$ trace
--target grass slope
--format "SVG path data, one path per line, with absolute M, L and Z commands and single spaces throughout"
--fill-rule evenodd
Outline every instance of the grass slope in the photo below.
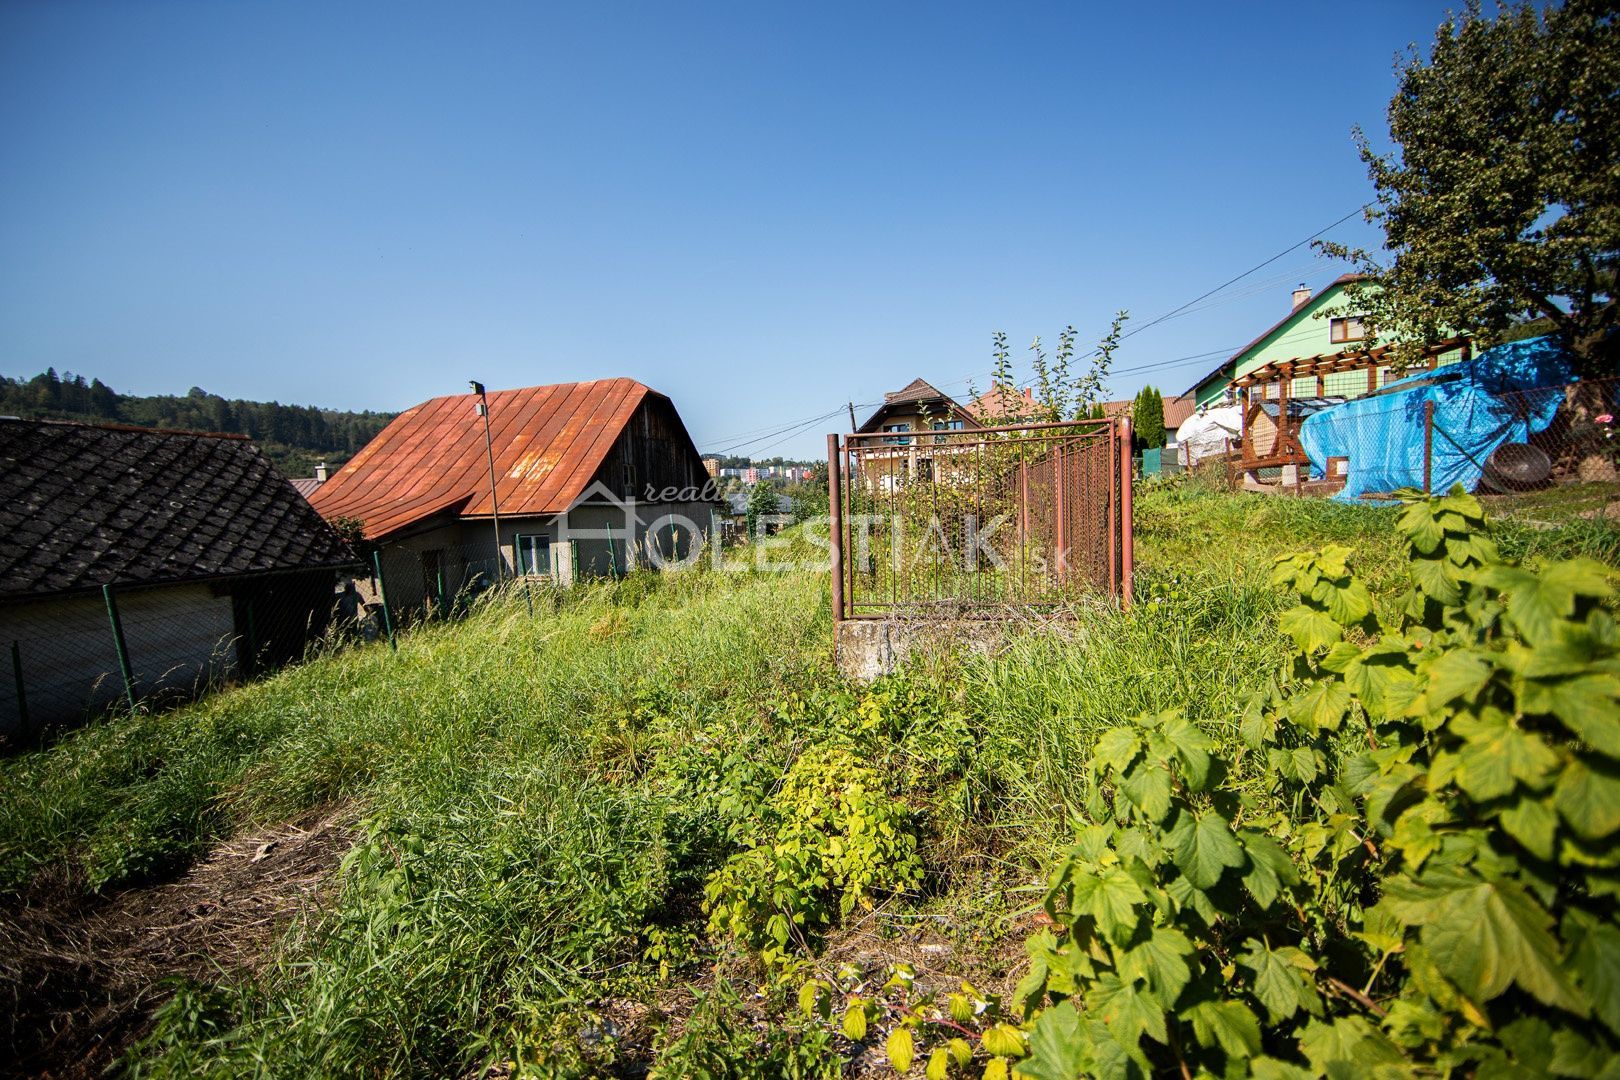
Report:
M 1264 581 L 1272 554 L 1345 543 L 1375 585 L 1394 585 L 1390 511 L 1168 486 L 1146 490 L 1138 501 L 1139 604 L 1018 635 L 993 656 L 929 656 L 868 694 L 846 686 L 832 671 L 826 578 L 812 573 L 647 575 L 538 598 L 532 618 L 522 596 L 493 600 L 463 623 L 421 627 L 400 644 L 340 652 L 174 713 L 107 721 L 0 763 L 0 887 L 19 905 L 41 895 L 126 889 L 173 876 L 223 838 L 346 800 L 366 819 L 365 839 L 345 859 L 336 901 L 318 923 L 291 934 L 263 976 L 182 989 L 130 1063 L 137 1075 L 460 1075 L 491 1060 L 541 1061 L 558 1074 L 644 1070 L 661 1051 L 663 1074 L 722 1069 L 729 1038 L 739 1060 L 822 1050 L 727 1026 L 726 986 L 710 978 L 688 1026 L 706 1037 L 684 1040 L 657 1018 L 673 991 L 724 954 L 702 936 L 702 884 L 765 814 L 786 767 L 805 746 L 841 745 L 881 774 L 912 814 L 924 871 L 922 887 L 882 905 L 882 926 L 926 918 L 987 964 L 1023 933 L 1004 921 L 1031 901 L 1015 890 L 1038 880 L 1083 798 L 1082 767 L 1099 728 L 1134 714 L 1176 707 L 1226 741 L 1242 697 L 1269 677 L 1282 653 L 1273 622 L 1282 600 Z M 1614 529 L 1577 521 L 1557 528 L 1509 527 L 1502 545 L 1529 559 L 1583 553 L 1618 561 Z M 632 1038 L 601 1018 L 603 1001 L 632 1002 L 648 1030 Z M 701 1041 L 722 1066 L 693 1064 Z

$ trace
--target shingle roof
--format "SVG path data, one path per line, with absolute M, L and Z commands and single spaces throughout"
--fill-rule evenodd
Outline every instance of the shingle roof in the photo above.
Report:
M 1178 429 L 1196 410 L 1196 400 L 1191 394 L 1163 399 L 1163 412 L 1165 428 L 1173 430 Z M 1105 417 L 1114 418 L 1131 415 L 1134 409 L 1135 399 L 1128 399 L 1102 403 Z
M 41 421 L 0 419 L 0 597 L 15 598 L 97 588 L 105 584 L 151 584 L 350 564 L 355 559 L 345 544 L 250 441 L 242 437 Z
M 476 412 L 477 396 L 464 394 L 436 398 L 403 412 L 311 496 L 311 502 L 326 518 L 349 517 L 363 520 L 367 537 L 381 538 L 445 510 L 468 516 L 488 516 L 492 509 L 483 422 Z M 638 406 L 658 393 L 633 379 L 619 378 L 488 392 L 488 401 L 501 516 L 549 515 L 565 511 L 584 492 Z
M 940 403 L 944 415 L 962 419 L 967 425 L 980 426 L 974 416 L 953 399 L 919 377 L 900 390 L 884 393 L 884 403 L 859 426 L 858 432 L 869 432 L 875 429 L 881 420 L 899 406 L 928 403 Z
M 307 499 L 324 482 L 314 477 L 305 477 L 303 478 L 292 478 L 290 482 L 298 493 Z

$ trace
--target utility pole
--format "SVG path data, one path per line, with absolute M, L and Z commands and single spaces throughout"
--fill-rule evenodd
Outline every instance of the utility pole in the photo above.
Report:
M 486 391 L 483 383 L 473 380 L 469 384 L 473 391 L 478 397 L 477 412 L 483 419 L 491 487 L 492 513 L 495 547 L 495 573 L 497 585 L 503 580 L 503 561 L 498 512 L 498 502 L 497 479 L 492 446 L 492 439 Z
M 857 433 L 857 425 L 852 400 L 848 404 L 849 415 L 851 428 L 851 434 Z

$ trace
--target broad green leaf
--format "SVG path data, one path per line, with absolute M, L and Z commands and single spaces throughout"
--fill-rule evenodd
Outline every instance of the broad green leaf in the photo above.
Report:
M 1077 911 L 1092 915 L 1101 931 L 1116 940 L 1125 940 L 1135 928 L 1138 921 L 1135 905 L 1146 902 L 1147 896 L 1127 871 L 1116 866 L 1101 874 L 1080 877 L 1074 883 L 1074 901 Z
M 1231 1058 L 1248 1059 L 1259 1053 L 1261 1046 L 1261 1034 L 1258 1019 L 1251 1009 L 1239 1001 L 1203 1001 L 1184 1011 L 1183 1015 L 1192 1022 L 1195 1037 L 1202 1046 L 1211 1049 L 1219 1049 Z
M 1603 1076 L 1606 1067 L 1611 1075 L 1620 1074 L 1613 1056 L 1603 1045 L 1588 1040 L 1573 1030 L 1565 1028 L 1553 1032 L 1551 1038 L 1552 1055 L 1547 1071 L 1553 1076 L 1581 1078 L 1596 1078 Z
M 1242 877 L 1245 887 L 1262 907 L 1269 907 L 1280 893 L 1282 886 L 1292 887 L 1300 882 L 1297 869 L 1286 851 L 1269 837 L 1256 831 L 1245 829 L 1240 834 L 1240 839 L 1249 861 L 1249 868 Z
M 1484 801 L 1501 797 L 1512 791 L 1516 782 L 1521 780 L 1533 787 L 1543 787 L 1548 776 L 1558 763 L 1558 757 L 1537 735 L 1522 730 L 1506 721 L 1494 724 L 1476 723 L 1460 717 L 1453 725 L 1453 730 L 1468 739 L 1458 754 L 1457 784 L 1474 799 Z
M 947 1080 L 949 1073 L 949 1056 L 945 1048 L 941 1047 L 933 1050 L 930 1054 L 925 1070 L 925 1080 Z
M 1316 750 L 1308 746 L 1300 746 L 1287 749 L 1273 748 L 1268 751 L 1267 757 L 1272 769 L 1288 780 L 1301 783 L 1309 783 L 1315 780 L 1318 774 Z
M 1192 885 L 1199 889 L 1207 889 L 1215 885 L 1226 868 L 1242 866 L 1244 862 L 1243 851 L 1226 820 L 1214 812 L 1195 815 L 1189 811 L 1182 811 L 1167 838 L 1171 845 L 1173 861 Z
M 1139 808 L 1148 819 L 1156 823 L 1162 822 L 1170 810 L 1173 785 L 1173 779 L 1168 769 L 1149 758 L 1139 762 L 1121 777 L 1116 777 L 1118 788 L 1132 804 Z
M 1587 839 L 1600 840 L 1620 829 L 1620 779 L 1614 766 L 1605 766 L 1576 757 L 1567 764 L 1558 778 L 1554 791 L 1554 802 L 1559 812 L 1574 830 Z
M 1336 621 L 1345 626 L 1354 626 L 1361 622 L 1372 612 L 1372 601 L 1366 585 L 1358 579 L 1352 579 L 1345 585 L 1331 588 L 1326 598 L 1328 614 Z
M 1109 973 L 1101 976 L 1085 995 L 1087 1012 L 1100 1018 L 1125 1045 L 1133 1045 L 1144 1032 L 1160 1043 L 1168 1041 L 1163 1007 L 1151 990 L 1137 983 L 1126 983 L 1116 975 Z
M 1323 611 L 1300 605 L 1283 613 L 1279 620 L 1279 628 L 1286 634 L 1292 637 L 1301 651 L 1308 654 L 1328 647 L 1342 639 L 1343 628 Z
M 1194 954 L 1194 947 L 1185 935 L 1178 930 L 1155 926 L 1149 939 L 1134 947 L 1117 953 L 1117 969 L 1121 977 L 1127 981 L 1143 979 L 1153 988 L 1162 1004 L 1171 1009 L 1191 976 L 1186 958 Z
M 1603 922 L 1584 916 L 1566 919 L 1564 936 L 1571 943 L 1571 968 L 1580 987 L 1591 1001 L 1595 1013 L 1614 1035 L 1620 1035 L 1620 928 L 1612 922 Z
M 1029 1037 L 1029 1056 L 1017 1065 L 1017 1074 L 1032 1080 L 1070 1080 L 1086 1074 L 1090 1065 L 1090 1042 L 1086 1037 L 1072 999 L 1068 999 L 1042 1012 L 1037 1018 Z
M 1401 1052 L 1384 1034 L 1359 1016 L 1346 1016 L 1331 1022 L 1312 1020 L 1301 1036 L 1299 1046 L 1319 1075 L 1365 1076 L 1376 1066 L 1382 1064 L 1399 1064 L 1404 1060 Z
M 1418 552 L 1425 554 L 1434 552 L 1444 538 L 1444 531 L 1436 519 L 1432 507 L 1426 502 L 1415 502 L 1407 505 L 1397 520 L 1397 530 L 1409 539 Z
M 1414 559 L 1409 566 L 1415 584 L 1426 595 L 1443 605 L 1454 605 L 1462 598 L 1454 571 L 1443 558 Z
M 1320 679 L 1313 682 L 1308 690 L 1291 697 L 1285 707 L 1289 717 L 1294 723 L 1314 733 L 1319 730 L 1337 730 L 1353 700 L 1348 688 L 1341 681 Z
M 1281 951 L 1274 951 L 1258 940 L 1250 939 L 1248 951 L 1239 958 L 1239 963 L 1254 973 L 1253 991 L 1256 997 L 1265 1006 L 1271 1023 L 1280 1023 L 1305 1006 L 1306 999 L 1302 991 L 1301 975 L 1285 958 Z
M 1098 738 L 1094 748 L 1093 759 L 1094 765 L 1105 766 L 1117 772 L 1126 768 L 1140 752 L 1142 746 L 1141 739 L 1133 729 L 1117 726 L 1107 730 Z
M 1421 941 L 1441 971 L 1473 1000 L 1484 1003 L 1500 995 L 1513 982 L 1542 1001 L 1584 1016 L 1587 1007 L 1561 968 L 1558 942 L 1551 933 L 1551 918 L 1541 906 L 1518 885 L 1509 881 L 1476 880 L 1474 885 L 1449 890 L 1439 897 L 1422 928 Z
M 1189 788 L 1202 791 L 1210 779 L 1211 755 L 1215 748 L 1213 740 L 1194 724 L 1179 715 L 1171 715 L 1161 727 L 1163 735 L 1174 748 L 1175 756 L 1182 769 L 1182 775 Z
M 1555 716 L 1591 747 L 1611 758 L 1620 759 L 1620 678 L 1608 673 L 1523 680 L 1518 703 L 1525 713 Z
M 885 1046 L 889 1061 L 898 1074 L 903 1074 L 910 1069 L 914 1058 L 914 1041 L 910 1029 L 902 1026 L 894 1029 L 887 1038 Z
M 1527 796 L 1519 799 L 1499 817 L 1505 830 L 1538 858 L 1548 860 L 1553 858 L 1558 816 L 1543 797 Z
M 1430 709 L 1445 705 L 1459 697 L 1471 698 L 1481 690 L 1490 679 L 1494 669 L 1485 657 L 1466 649 L 1455 649 L 1445 652 L 1424 671 L 1427 678 L 1424 695 Z
M 1503 592 L 1506 599 L 1508 618 L 1528 642 L 1535 644 L 1555 640 L 1560 622 L 1574 615 L 1576 599 L 1580 596 L 1603 598 L 1609 594 L 1605 567 L 1591 560 L 1579 559 L 1548 564 L 1535 574 L 1517 567 L 1495 566 L 1485 572 L 1485 580 Z
M 987 1052 L 998 1057 L 1011 1058 L 1021 1057 L 1028 1051 L 1023 1034 L 1017 1027 L 1001 1022 L 993 1025 L 982 1034 L 981 1043 Z
M 1255 1058 L 1250 1064 L 1249 1075 L 1254 1080 L 1320 1080 L 1308 1070 L 1294 1064 L 1267 1057 Z
M 844 1035 L 852 1041 L 858 1042 L 865 1038 L 868 1024 L 864 1004 L 857 1000 L 847 1008 L 842 1021 L 842 1028 Z

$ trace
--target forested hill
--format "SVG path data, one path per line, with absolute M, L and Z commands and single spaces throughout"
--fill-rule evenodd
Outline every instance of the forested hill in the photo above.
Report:
M 393 413 L 354 412 L 224 398 L 194 386 L 184 395 L 141 396 L 120 394 L 101 381 L 50 369 L 27 380 L 0 376 L 0 415 L 119 423 L 158 428 L 199 430 L 243 434 L 256 440 L 269 458 L 290 477 L 310 476 L 316 462 L 324 460 L 334 469 L 360 449 L 392 419 Z

